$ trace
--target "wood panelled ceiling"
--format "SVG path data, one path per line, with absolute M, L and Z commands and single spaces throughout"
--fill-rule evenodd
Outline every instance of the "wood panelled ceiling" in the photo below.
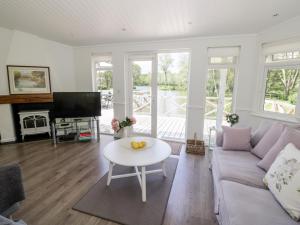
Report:
M 19 30 L 35 34 L 42 37 L 72 45 L 87 45 L 118 42 L 151 40 L 200 36 L 210 36 L 234 34 L 256 33 L 266 28 L 296 16 L 300 14 L 300 0 L 0 0 L 0 27 Z M 273 17 L 277 12 L 279 16 Z

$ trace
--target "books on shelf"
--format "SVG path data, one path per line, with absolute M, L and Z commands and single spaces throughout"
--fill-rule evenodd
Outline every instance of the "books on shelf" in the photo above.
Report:
M 87 128 L 89 129 L 85 128 L 81 128 L 80 131 L 79 135 L 78 140 L 83 142 L 86 141 L 90 141 L 92 138 L 92 134 L 91 129 Z

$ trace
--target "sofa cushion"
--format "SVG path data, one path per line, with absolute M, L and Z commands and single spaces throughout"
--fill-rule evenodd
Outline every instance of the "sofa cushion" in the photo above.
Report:
M 254 154 L 260 158 L 263 158 L 276 142 L 282 133 L 285 127 L 285 125 L 280 123 L 274 123 L 270 128 L 259 142 L 251 151 Z
M 213 151 L 212 164 L 214 175 L 220 180 L 226 180 L 233 181 L 252 186 L 261 188 L 265 188 L 263 181 L 263 177 L 265 176 L 265 172 L 257 166 L 259 159 L 254 155 L 249 152 L 243 151 L 225 151 L 220 147 L 215 147 Z
M 295 147 L 291 142 L 281 151 L 273 163 L 265 176 L 264 181 L 267 185 L 270 190 L 278 201 L 282 206 L 291 216 L 294 220 L 299 220 L 300 216 L 300 161 L 300 150 Z
M 300 148 L 300 131 L 289 127 L 286 127 L 281 135 L 277 141 L 268 152 L 265 156 L 258 164 L 258 166 L 267 171 L 276 158 L 279 153 L 287 144 L 292 143 L 298 148 Z
M 252 147 L 255 147 L 256 145 L 262 138 L 268 130 L 272 125 L 272 122 L 267 121 L 263 121 L 256 130 L 252 133 L 250 142 Z M 216 132 L 216 146 L 217 146 L 221 147 L 223 144 L 223 130 L 221 129 L 217 129 Z
M 289 217 L 289 216 L 281 207 L 276 201 L 270 191 L 249 186 L 241 184 L 235 182 L 225 181 L 220 182 L 222 193 L 220 201 L 220 215 L 218 219 L 221 225 L 289 225 L 300 225 Z
M 251 146 L 250 142 L 251 138 L 251 128 L 242 128 L 230 127 L 222 126 L 223 132 L 223 144 L 222 146 L 224 150 L 244 150 L 248 151 L 251 150 Z
M 273 122 L 269 121 L 262 121 L 259 126 L 254 132 L 252 135 L 251 139 L 251 143 L 252 147 L 255 147 L 263 137 L 270 128 L 272 126 Z

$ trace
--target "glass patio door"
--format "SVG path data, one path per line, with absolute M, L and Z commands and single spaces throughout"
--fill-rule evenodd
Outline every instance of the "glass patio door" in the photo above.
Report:
M 134 56 L 130 57 L 129 62 L 129 78 L 128 82 L 129 102 L 129 114 L 136 118 L 137 123 L 132 127 L 132 133 L 135 134 L 156 137 L 157 133 L 157 79 L 157 62 L 156 55 L 149 55 L 145 56 Z
M 113 68 L 111 56 L 98 56 L 93 59 L 94 81 L 95 86 L 94 89 L 96 91 L 101 92 L 101 111 L 100 128 L 101 133 L 108 134 L 113 134 L 114 131 L 112 130 L 111 126 L 111 122 L 114 116 L 113 107 L 113 86 L 112 82 L 113 78 Z
M 227 125 L 225 118 L 226 114 L 233 112 L 233 102 L 234 82 L 235 70 L 229 67 L 227 68 L 212 68 L 208 70 L 208 75 L 206 89 L 206 93 L 205 116 L 205 122 L 204 133 L 207 133 L 210 127 L 216 127 L 218 130 L 223 125 Z
M 190 52 L 164 52 L 162 53 L 158 53 L 158 86 L 157 96 L 158 118 L 158 126 L 157 135 L 158 137 L 166 140 L 179 141 L 181 142 L 185 140 L 187 102 L 188 90 L 189 61 L 190 56 Z

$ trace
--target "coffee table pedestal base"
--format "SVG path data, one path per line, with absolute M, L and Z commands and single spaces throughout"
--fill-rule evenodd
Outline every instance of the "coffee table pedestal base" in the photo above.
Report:
M 141 167 L 141 172 L 139 171 L 138 166 L 134 166 L 135 170 L 135 172 L 134 173 L 130 173 L 117 175 L 112 175 L 113 169 L 113 167 L 116 165 L 112 162 L 110 162 L 109 165 L 109 169 L 107 181 L 107 186 L 109 186 L 111 182 L 112 179 L 126 178 L 127 177 L 137 176 L 142 192 L 142 201 L 145 202 L 146 202 L 146 176 L 147 174 L 160 173 L 164 173 L 162 174 L 166 177 L 165 161 L 164 161 L 160 164 L 162 164 L 162 168 L 160 169 L 146 171 L 146 167 L 144 166 Z

